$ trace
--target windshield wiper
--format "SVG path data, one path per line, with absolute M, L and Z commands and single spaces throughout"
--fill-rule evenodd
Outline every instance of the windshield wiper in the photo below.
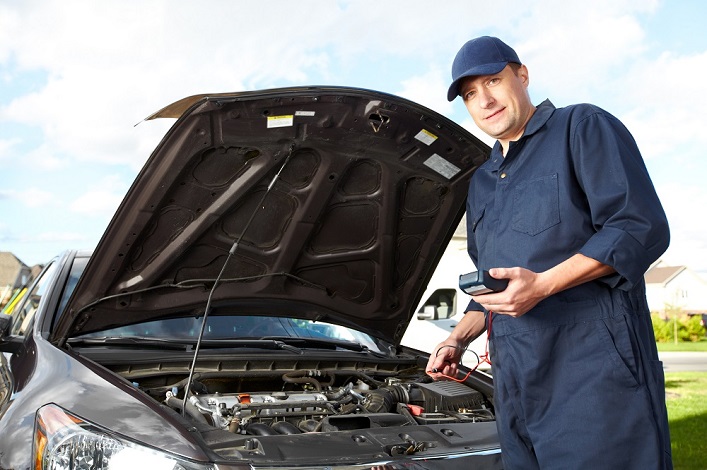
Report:
M 126 345 L 140 347 L 148 346 L 153 347 L 158 347 L 175 350 L 182 350 L 191 351 L 195 347 L 197 340 L 177 339 L 163 339 L 148 337 L 130 336 L 132 337 L 107 337 L 69 338 L 66 342 L 73 346 L 81 345 L 85 346 L 94 345 Z M 268 338 L 269 339 L 212 339 L 202 340 L 201 347 L 216 348 L 222 347 L 233 348 L 249 348 L 279 350 L 284 350 L 299 354 L 304 353 L 301 349 L 293 345 L 288 344 L 282 341 Z
M 303 354 L 302 350 L 279 339 L 264 338 L 260 339 L 230 339 L 202 339 L 201 347 L 238 347 L 249 348 L 268 349 L 285 350 L 299 354 Z
M 192 350 L 193 343 L 187 343 L 183 341 L 169 340 L 149 337 L 134 337 L 99 337 L 77 338 L 71 338 L 67 339 L 67 343 L 73 346 L 108 345 L 121 345 L 141 347 L 149 346 L 175 350 Z
M 334 349 L 339 348 L 357 352 L 362 352 L 383 358 L 388 357 L 385 353 L 372 349 L 365 345 L 358 342 L 345 340 L 325 338 L 303 337 L 271 336 L 264 336 L 258 340 L 274 340 L 286 343 L 294 347 L 295 346 L 302 348 L 311 348 Z

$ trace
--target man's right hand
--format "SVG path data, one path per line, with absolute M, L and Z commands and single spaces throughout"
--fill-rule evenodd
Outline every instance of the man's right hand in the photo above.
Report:
M 486 328 L 484 312 L 479 311 L 467 311 L 451 333 L 448 338 L 436 346 L 430 355 L 426 369 L 426 373 L 436 380 L 441 380 L 450 377 L 456 377 L 463 353 L 470 342 L 482 334 Z
M 445 378 L 445 376 L 452 377 L 456 377 L 457 372 L 464 349 L 464 344 L 453 340 L 451 337 L 436 346 L 429 358 L 426 369 L 426 373 L 436 380 L 440 380 Z

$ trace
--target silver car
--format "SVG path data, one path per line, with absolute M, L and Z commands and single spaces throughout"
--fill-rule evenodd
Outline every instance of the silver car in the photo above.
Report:
M 460 381 L 433 382 L 425 372 L 427 355 L 399 344 L 434 269 L 463 214 L 470 176 L 487 157 L 489 148 L 449 119 L 408 100 L 375 91 L 338 87 L 305 87 L 188 97 L 149 117 L 178 118 L 142 169 L 93 253 L 69 251 L 52 260 L 10 315 L 0 315 L 0 469 L 307 469 L 392 468 L 489 469 L 501 467 L 491 377 L 477 370 Z

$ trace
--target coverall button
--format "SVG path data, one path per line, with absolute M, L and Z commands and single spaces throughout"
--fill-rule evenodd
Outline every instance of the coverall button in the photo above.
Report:
M 505 179 L 507 175 L 506 173 L 502 173 L 500 176 L 501 179 Z

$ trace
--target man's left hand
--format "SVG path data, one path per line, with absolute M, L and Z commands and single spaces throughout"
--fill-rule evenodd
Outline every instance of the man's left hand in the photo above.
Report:
M 504 291 L 473 296 L 473 300 L 479 303 L 486 309 L 495 313 L 519 317 L 526 313 L 542 300 L 547 297 L 539 275 L 531 270 L 518 267 L 511 268 L 495 268 L 488 270 L 491 276 L 498 279 L 509 279 L 508 285 Z

